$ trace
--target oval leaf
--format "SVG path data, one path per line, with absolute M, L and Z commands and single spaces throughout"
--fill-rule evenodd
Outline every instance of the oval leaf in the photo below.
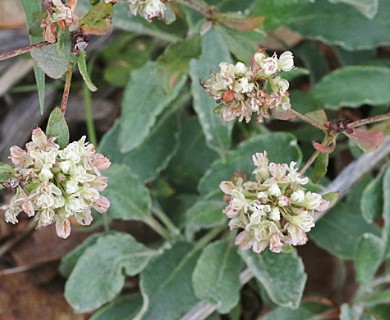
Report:
M 121 152 L 127 152 L 140 145 L 148 135 L 152 127 L 155 123 L 157 117 L 178 95 L 186 80 L 186 76 L 182 76 L 176 83 L 173 89 L 168 92 L 164 90 L 164 86 L 157 78 L 156 73 L 159 70 L 154 62 L 150 62 L 139 69 L 132 72 L 130 80 L 126 87 L 122 104 L 122 120 L 120 126 L 119 139 L 118 141 Z
M 357 280 L 363 285 L 369 285 L 373 279 L 376 272 L 378 268 L 382 262 L 384 255 L 384 243 L 382 239 L 370 233 L 366 233 L 362 235 L 358 241 L 356 249 L 355 267 Z
M 97 89 L 97 87 L 95 86 L 90 78 L 87 67 L 86 62 L 86 52 L 83 50 L 81 50 L 79 54 L 77 62 L 80 74 L 81 74 L 85 83 L 87 87 L 90 91 L 95 92 Z
M 251 251 L 244 252 L 239 250 L 239 253 L 246 263 L 256 278 L 264 288 L 272 301 L 280 306 L 292 308 L 297 308 L 300 303 L 307 277 L 304 268 L 302 260 L 294 253 L 289 254 L 285 253 L 273 253 L 269 251 L 266 251 L 261 254 L 256 254 Z
M 179 242 L 174 244 L 171 248 L 166 250 L 159 256 L 152 260 L 142 273 L 140 279 L 140 285 L 142 294 L 144 301 L 142 309 L 135 319 L 150 320 L 168 320 L 177 319 L 189 309 L 197 300 L 192 287 L 191 279 L 195 264 L 200 254 L 200 250 L 195 250 L 192 244 L 183 242 Z
M 223 61 L 227 62 L 231 62 L 231 58 L 227 47 L 222 37 L 218 34 L 216 30 L 212 29 L 202 38 L 202 54 L 198 60 L 192 60 L 190 64 L 190 75 L 192 79 L 191 86 L 194 99 L 193 106 L 198 116 L 209 147 L 221 154 L 223 154 L 230 148 L 231 140 L 232 123 L 222 123 L 219 117 L 212 112 L 216 105 L 214 100 L 208 96 L 203 88 L 200 84 L 200 80 L 207 80 L 210 76 L 210 71 L 218 68 L 218 64 Z
M 148 182 L 155 179 L 160 172 L 167 166 L 169 161 L 176 152 L 178 145 L 178 137 L 179 125 L 177 117 L 178 115 L 176 108 L 171 108 L 161 115 L 152 129 L 149 135 L 139 146 L 128 152 L 122 153 L 118 151 L 117 142 L 119 134 L 120 120 L 106 133 L 101 142 L 99 148 L 100 152 L 108 156 L 113 163 L 123 164 L 129 167 L 139 178 L 142 182 Z M 183 99 L 178 99 L 175 105 L 183 103 Z
M 187 239 L 192 239 L 195 233 L 200 230 L 206 228 L 212 228 L 221 225 L 226 224 L 227 220 L 226 215 L 222 214 L 223 208 L 227 205 L 221 201 L 208 200 L 204 200 L 196 203 L 190 208 L 185 212 L 186 220 L 185 224 L 186 230 L 186 235 Z
M 381 67 L 369 66 L 348 66 L 337 70 L 324 77 L 320 82 L 315 85 L 311 95 L 324 107 L 330 109 L 337 109 L 343 106 L 348 107 L 358 107 L 365 104 L 376 105 L 382 105 L 390 103 L 390 92 L 388 89 L 390 81 L 390 69 Z
M 208 245 L 202 253 L 196 265 L 193 275 L 192 280 L 195 293 L 198 298 L 216 306 L 218 311 L 223 314 L 227 313 L 239 303 L 241 283 L 239 278 L 242 261 L 240 257 L 236 252 L 236 248 L 232 241 L 221 240 Z
M 46 135 L 49 137 L 56 137 L 56 142 L 61 147 L 59 148 L 64 148 L 68 145 L 69 141 L 69 131 L 64 115 L 61 111 L 60 108 L 56 107 L 51 113 L 49 117 L 47 126 L 46 131 Z
M 322 41 L 328 44 L 337 45 L 351 51 L 356 50 L 371 49 L 382 45 L 386 45 L 390 43 L 390 33 L 386 31 L 390 28 L 390 7 L 387 0 L 378 0 L 378 12 L 373 19 L 369 20 L 351 6 L 342 3 L 336 4 L 329 3 L 328 1 L 317 1 L 309 3 L 300 10 L 292 11 L 287 19 L 287 26 L 305 37 Z
M 103 193 L 110 201 L 111 205 L 107 213 L 110 217 L 126 220 L 144 220 L 150 217 L 151 213 L 151 199 L 149 191 L 131 172 L 128 167 L 121 165 L 117 165 L 113 164 L 104 174 L 108 177 L 109 183 L 107 188 Z
M 121 290 L 124 284 L 125 275 L 135 275 L 142 271 L 148 263 L 150 259 L 156 252 L 137 242 L 134 238 L 127 234 L 118 234 L 114 235 L 110 235 L 100 238 L 93 247 L 88 248 L 78 261 L 65 286 L 65 296 L 67 300 L 76 311 L 81 313 L 94 310 L 115 297 Z

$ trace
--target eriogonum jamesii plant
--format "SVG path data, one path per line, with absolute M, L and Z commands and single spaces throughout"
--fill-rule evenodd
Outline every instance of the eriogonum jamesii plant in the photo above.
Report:
M 289 82 L 281 77 L 280 73 L 283 71 L 291 71 L 294 67 L 293 56 L 291 52 L 287 51 L 281 54 L 279 59 L 275 53 L 272 57 L 267 57 L 264 50 L 259 50 L 253 57 L 249 68 L 244 63 L 239 62 L 234 65 L 224 62 L 219 63 L 220 73 L 213 72 L 210 79 L 202 82 L 202 84 L 208 94 L 221 103 L 215 111 L 220 113 L 223 121 L 231 121 L 237 118 L 241 122 L 244 118 L 247 123 L 251 120 L 253 113 L 257 113 L 257 118 L 258 122 L 262 122 L 264 118 L 269 118 L 269 110 L 273 110 L 286 111 L 290 109 L 290 102 L 288 90 L 289 86 Z
M 315 224 L 314 219 L 314 212 L 326 210 L 329 206 L 329 202 L 324 200 L 320 194 L 308 191 L 302 186 L 308 183 L 308 178 L 302 176 L 297 170 L 295 161 L 288 164 L 269 163 L 267 152 L 253 154 L 253 163 L 257 167 L 254 171 L 255 181 L 244 181 L 241 177 L 237 177 L 232 181 L 223 181 L 219 186 L 229 199 L 229 204 L 223 211 L 230 220 L 229 225 L 230 229 L 243 229 L 236 237 L 235 243 L 245 250 L 252 248 L 254 252 L 259 253 L 265 250 L 267 246 L 274 252 L 290 251 L 291 246 L 302 245 L 308 241 L 307 234 Z
M 37 222 L 37 228 L 55 223 L 57 235 L 66 239 L 70 233 L 70 219 L 74 218 L 79 224 L 88 225 L 92 222 L 91 208 L 95 208 L 100 213 L 106 212 L 110 204 L 109 200 L 98 193 L 105 189 L 108 183 L 107 178 L 101 175 L 101 171 L 106 170 L 111 164 L 107 158 L 96 152 L 93 145 L 85 142 L 85 136 L 78 141 L 70 143 L 63 149 L 55 142 L 55 138 L 48 138 L 41 129 L 37 127 L 32 134 L 32 141 L 26 144 L 26 151 L 16 146 L 11 147 L 10 156 L 14 169 L 14 175 L 12 179 L 16 182 L 16 194 L 12 197 L 10 204 L 3 206 L 6 221 L 14 224 L 18 222 L 17 216 L 24 211 L 28 217 L 33 217 Z

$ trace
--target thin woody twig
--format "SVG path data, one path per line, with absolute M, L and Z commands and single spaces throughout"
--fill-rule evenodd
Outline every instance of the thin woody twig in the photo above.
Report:
M 64 115 L 65 114 L 68 102 L 68 101 L 70 90 L 72 76 L 74 65 L 71 63 L 70 63 L 66 73 L 66 76 L 64 89 L 61 104 L 61 111 Z
M 389 113 L 378 115 L 363 119 L 359 120 L 353 122 L 348 124 L 348 127 L 352 128 L 357 127 L 364 125 L 369 124 L 376 122 L 382 121 L 388 119 L 390 119 L 390 111 Z
M 44 41 L 42 42 L 41 42 L 17 49 L 1 54 L 0 55 L 0 61 L 14 57 L 25 53 L 30 51 L 31 49 L 38 48 L 48 45 L 52 44 L 51 43 Z

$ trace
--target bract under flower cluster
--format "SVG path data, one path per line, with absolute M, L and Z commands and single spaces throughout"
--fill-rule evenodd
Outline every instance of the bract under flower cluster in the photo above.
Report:
M 69 218 L 74 217 L 81 225 L 88 225 L 92 222 L 91 208 L 95 208 L 100 213 L 106 212 L 110 204 L 109 200 L 98 193 L 105 189 L 108 183 L 107 178 L 101 175 L 101 171 L 107 169 L 111 163 L 107 158 L 96 152 L 93 145 L 85 142 L 85 136 L 76 142 L 72 142 L 68 146 L 61 150 L 58 144 L 54 142 L 55 138 L 47 138 L 42 129 L 38 128 L 33 131 L 32 141 L 26 144 L 26 151 L 16 146 L 11 147 L 10 158 L 14 166 L 15 179 L 19 182 L 16 188 L 16 193 L 12 198 L 9 205 L 3 206 L 6 221 L 14 224 L 18 222 L 17 216 L 23 211 L 38 222 L 37 227 L 45 226 L 55 223 L 57 235 L 63 238 L 67 238 L 71 230 Z
M 288 90 L 289 82 L 280 76 L 280 71 L 291 71 L 294 67 L 293 54 L 287 50 L 278 58 L 276 54 L 271 57 L 267 57 L 262 49 L 256 53 L 252 59 L 250 67 L 240 62 L 234 65 L 224 62 L 219 63 L 220 73 L 213 72 L 210 79 L 202 82 L 202 85 L 208 94 L 221 103 L 216 109 L 220 114 L 224 121 L 231 121 L 237 118 L 241 122 L 244 118 L 247 123 L 251 120 L 253 113 L 257 113 L 257 121 L 262 122 L 264 118 L 269 118 L 269 110 L 275 109 L 285 111 L 291 108 Z
M 128 0 L 129 9 L 131 14 L 135 15 L 139 15 L 146 19 L 149 23 L 155 18 L 162 20 L 165 15 L 166 7 L 164 3 L 167 1 L 155 0 Z
M 220 184 L 220 188 L 229 198 L 229 204 L 223 211 L 230 219 L 229 223 L 230 229 L 244 229 L 237 236 L 235 242 L 243 251 L 251 248 L 254 252 L 259 253 L 265 250 L 268 245 L 273 252 L 288 251 L 290 246 L 303 245 L 308 241 L 307 234 L 315 224 L 313 215 L 315 211 L 323 211 L 329 207 L 329 203 L 319 194 L 308 191 L 302 186 L 308 182 L 307 177 L 302 177 L 297 171 L 295 162 L 291 162 L 290 165 L 284 164 L 269 163 L 267 152 L 253 154 L 253 162 L 257 167 L 254 173 L 256 180 L 244 182 L 242 178 L 238 178 L 234 181 L 224 181 Z

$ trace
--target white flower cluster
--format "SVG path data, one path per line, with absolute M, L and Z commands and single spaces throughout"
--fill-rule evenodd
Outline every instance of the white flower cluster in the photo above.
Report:
M 53 138 L 47 138 L 42 129 L 38 128 L 33 131 L 32 141 L 26 144 L 26 151 L 16 146 L 11 147 L 10 158 L 14 167 L 14 178 L 19 182 L 16 188 L 16 193 L 12 198 L 9 205 L 3 206 L 6 221 L 14 224 L 18 222 L 17 217 L 22 211 L 26 213 L 28 217 L 33 217 L 38 222 L 37 227 L 45 226 L 55 223 L 57 235 L 63 238 L 68 238 L 71 229 L 69 218 L 74 217 L 81 225 L 88 225 L 92 222 L 91 207 L 102 213 L 106 212 L 110 204 L 109 200 L 98 193 L 105 189 L 108 183 L 107 178 L 101 175 L 100 171 L 107 169 L 111 163 L 107 158 L 96 152 L 92 144 L 85 143 L 85 136 L 76 142 L 72 142 L 68 146 L 61 150 L 59 145 L 55 143 Z
M 49 12 L 49 17 L 48 17 L 51 22 L 57 22 L 59 26 L 63 29 L 72 25 L 76 24 L 78 21 L 78 17 L 75 15 L 73 6 L 72 4 L 72 8 L 69 6 L 65 4 L 60 0 L 52 0 L 52 6 L 50 11 Z
M 256 180 L 244 182 L 242 178 L 238 178 L 234 181 L 223 181 L 220 185 L 221 190 L 227 195 L 230 201 L 224 212 L 230 220 L 229 225 L 230 229 L 244 229 L 237 236 L 235 242 L 243 251 L 251 248 L 254 252 L 259 253 L 265 250 L 268 245 L 271 251 L 275 252 L 288 251 L 289 247 L 305 244 L 308 239 L 306 234 L 315 225 L 313 215 L 314 211 L 323 211 L 329 207 L 329 202 L 323 199 L 320 194 L 308 191 L 302 186 L 308 182 L 308 178 L 302 177 L 295 167 L 297 163 L 283 164 L 269 163 L 267 152 L 253 154 L 253 162 L 257 167 L 254 173 Z
M 231 121 L 237 118 L 241 121 L 244 119 L 248 122 L 252 119 L 252 113 L 257 113 L 257 118 L 258 122 L 262 122 L 264 118 L 269 118 L 269 114 L 268 110 L 272 109 L 287 110 L 291 108 L 288 90 L 289 86 L 289 82 L 279 76 L 281 71 L 291 71 L 294 67 L 293 54 L 287 50 L 278 58 L 276 54 L 271 57 L 267 57 L 262 49 L 254 55 L 249 68 L 240 61 L 235 65 L 224 62 L 219 63 L 220 73 L 213 72 L 210 79 L 202 82 L 202 85 L 208 94 L 221 103 L 216 109 L 220 114 L 224 121 Z
M 155 0 L 127 0 L 129 8 L 131 14 L 135 15 L 139 15 L 146 19 L 149 23 L 155 18 L 162 20 L 165 15 L 166 7 L 164 3 L 167 1 Z

